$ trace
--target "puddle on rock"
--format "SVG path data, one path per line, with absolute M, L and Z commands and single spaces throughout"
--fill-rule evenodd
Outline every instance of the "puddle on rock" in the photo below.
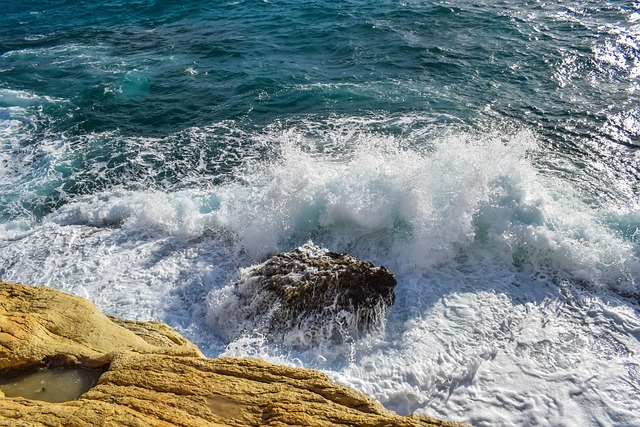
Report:
M 23 375 L 15 376 L 10 378 L 0 377 L 0 390 L 8 397 L 22 397 L 34 400 L 38 400 L 55 403 L 64 402 L 74 400 L 97 384 L 98 379 L 103 371 L 80 368 L 65 368 L 63 369 L 53 369 L 43 370 Z

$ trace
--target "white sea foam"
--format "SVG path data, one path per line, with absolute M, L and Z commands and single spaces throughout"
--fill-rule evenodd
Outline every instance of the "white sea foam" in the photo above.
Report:
M 41 96 L 28 91 L 11 89 L 0 88 L 0 106 L 13 107 L 24 107 L 43 104 L 42 103 L 64 102 L 64 100 L 59 98 L 55 98 L 48 96 Z
M 111 188 L 89 196 L 74 196 L 35 225 L 6 223 L 0 227 L 0 276 L 7 280 L 54 287 L 90 298 L 104 311 L 126 318 L 166 320 L 202 347 L 208 355 L 255 356 L 278 362 L 322 369 L 341 382 L 354 386 L 402 413 L 416 411 L 480 425 L 639 424 L 640 381 L 638 307 L 618 294 L 638 294 L 640 216 L 628 204 L 609 209 L 590 206 L 565 182 L 539 173 L 528 155 L 538 149 L 535 136 L 530 132 L 473 134 L 437 132 L 419 127 L 400 136 L 375 131 L 361 119 L 323 124 L 300 121 L 298 127 L 275 125 L 250 137 L 258 148 L 248 153 L 231 180 L 207 185 L 186 174 L 184 181 L 200 185 L 170 191 Z M 213 306 L 208 304 L 243 268 L 276 252 L 297 246 L 310 238 L 334 250 L 349 252 L 390 268 L 398 276 L 397 301 L 389 313 L 386 329 L 356 342 L 303 350 L 270 345 L 264 336 L 247 334 L 230 342 L 216 336 L 204 319 Z M 138 151 L 152 153 L 158 140 L 131 140 Z M 206 140 L 206 129 L 192 129 L 188 136 L 195 145 Z M 238 132 L 223 125 L 208 130 L 243 139 Z M 50 145 L 50 158 L 63 155 L 63 143 Z
M 487 251 L 505 262 L 564 272 L 579 280 L 629 293 L 638 293 L 638 260 L 633 242 L 622 239 L 603 222 L 602 212 L 590 207 L 560 181 L 540 176 L 526 158 L 527 151 L 535 148 L 534 135 L 523 133 L 514 135 L 507 141 L 495 136 L 480 138 L 467 135 L 443 138 L 435 142 L 437 148 L 432 152 L 422 152 L 403 146 L 397 139 L 367 134 L 357 135 L 352 152 L 339 159 L 314 152 L 306 146 L 302 135 L 290 132 L 282 135 L 281 158 L 272 162 L 253 161 L 246 165 L 242 183 L 218 188 L 219 210 L 213 213 L 220 225 L 235 234 L 241 249 L 256 260 L 306 239 L 309 234 L 324 244 L 385 263 L 397 273 L 427 272 L 435 266 L 451 262 L 463 249 Z
M 14 106 L 12 107 L 0 107 L 0 155 L 4 162 L 6 167 L 9 163 L 11 159 L 9 152 L 10 152 L 12 145 L 18 142 L 20 137 L 25 133 L 23 123 L 20 119 L 24 112 L 22 108 Z

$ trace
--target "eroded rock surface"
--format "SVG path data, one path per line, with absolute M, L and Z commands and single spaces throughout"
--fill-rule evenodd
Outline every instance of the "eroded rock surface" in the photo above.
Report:
M 369 262 L 357 259 L 347 254 L 335 253 L 309 242 L 290 252 L 278 254 L 263 263 L 243 270 L 239 280 L 222 290 L 214 290 L 210 296 L 211 309 L 209 319 L 214 329 L 227 339 L 233 339 L 243 333 L 260 333 L 271 339 L 281 336 L 286 344 L 305 347 L 328 340 L 336 342 L 358 337 L 382 326 L 387 308 L 394 303 L 395 278 L 385 267 L 376 267 Z
M 43 426 L 76 425 L 173 426 L 191 427 L 220 425 L 229 426 L 434 426 L 452 426 L 457 425 L 422 416 L 403 417 L 389 412 L 376 402 L 354 391 L 331 382 L 324 374 L 315 371 L 284 367 L 253 359 L 210 359 L 124 353 L 115 357 L 109 370 L 102 375 L 98 385 L 77 400 L 60 404 L 49 404 L 21 399 L 5 399 L 0 402 L 0 425 L 9 425 L 13 422 Z
M 36 288 L 0 282 L 0 361 L 3 373 L 54 360 L 60 366 L 67 364 L 101 366 L 106 370 L 99 378 L 98 384 L 75 400 L 62 403 L 53 403 L 0 396 L 0 426 L 182 426 L 186 427 L 215 426 L 454 426 L 460 425 L 418 415 L 403 417 L 388 411 L 378 403 L 362 394 L 331 382 L 326 375 L 316 371 L 279 366 L 253 359 L 203 358 L 197 348 L 164 324 L 120 321 L 103 315 L 89 303 L 82 299 L 45 288 Z
M 108 363 L 111 354 L 125 351 L 188 356 L 203 356 L 198 348 L 166 325 L 156 322 L 144 322 L 122 321 L 105 315 L 98 311 L 95 306 L 85 299 L 60 292 L 50 288 L 23 286 L 0 282 L 0 359 L 0 373 L 7 370 L 45 365 L 54 366 L 67 366 L 80 365 L 90 368 L 98 368 Z

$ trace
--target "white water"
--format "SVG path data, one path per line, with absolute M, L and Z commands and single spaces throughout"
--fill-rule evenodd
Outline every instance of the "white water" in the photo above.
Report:
M 595 207 L 560 179 L 539 175 L 531 159 L 537 149 L 536 136 L 528 132 L 478 135 L 441 133 L 432 138 L 418 130 L 401 138 L 366 132 L 362 123 L 336 121 L 335 127 L 323 130 L 323 142 L 308 136 L 317 130 L 270 128 L 254 138 L 272 149 L 264 157 L 249 157 L 226 183 L 168 191 L 118 188 L 72 199 L 38 223 L 22 221 L 6 223 L 0 227 L 0 276 L 5 280 L 53 287 L 89 298 L 104 312 L 131 319 L 166 321 L 200 346 L 207 355 L 254 356 L 282 363 L 322 369 L 338 381 L 362 390 L 400 413 L 418 412 L 479 425 L 640 425 L 640 316 L 634 299 L 620 295 L 639 294 L 640 263 L 637 236 L 640 214 L 627 206 Z M 270 345 L 260 335 L 247 335 L 229 343 L 214 335 L 205 320 L 220 289 L 236 277 L 240 268 L 258 262 L 274 252 L 291 249 L 311 238 L 319 244 L 385 265 L 398 276 L 397 302 L 390 311 L 385 331 L 339 349 L 328 344 L 304 351 Z M 44 161 L 60 157 L 65 144 L 52 141 L 49 153 L 40 153 Z M 5 121 L 7 132 L 18 132 L 18 123 Z M 11 182 L 10 170 L 2 169 L 0 182 Z M 195 142 L 207 130 L 193 130 Z M 429 137 L 429 144 L 413 144 Z

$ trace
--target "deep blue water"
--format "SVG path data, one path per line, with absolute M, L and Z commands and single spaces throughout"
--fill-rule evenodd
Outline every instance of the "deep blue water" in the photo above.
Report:
M 106 132 L 139 137 L 170 137 L 187 129 L 232 120 L 243 129 L 261 128 L 276 121 L 303 116 L 330 122 L 333 116 L 419 115 L 437 124 L 475 129 L 524 127 L 538 133 L 548 169 L 558 172 L 557 162 L 567 162 L 578 186 L 600 193 L 601 186 L 583 181 L 600 179 L 592 163 L 602 164 L 624 182 L 623 194 L 611 194 L 616 199 L 637 192 L 638 109 L 637 104 L 638 50 L 634 4 L 627 2 L 577 2 L 570 4 L 531 2 L 347 2 L 193 2 L 55 2 L 9 2 L 0 23 L 1 88 L 49 98 L 47 102 L 18 101 L 8 94 L 2 94 L 3 117 L 25 121 L 32 128 L 31 139 L 15 150 L 29 151 L 46 134 L 56 133 L 71 138 Z M 127 148 L 111 139 L 67 170 L 55 171 L 64 176 L 54 182 L 77 195 L 112 185 L 106 181 L 79 187 L 73 178 L 92 179 L 84 176 L 94 162 L 108 160 L 108 171 L 128 168 Z M 208 144 L 203 155 L 218 160 L 220 147 L 228 142 L 222 137 Z M 158 178 L 180 186 L 176 172 L 163 171 Z M 6 207 L 21 201 L 3 195 L 3 218 L 12 218 Z M 177 137 L 174 146 L 160 148 L 177 150 L 190 143 Z M 16 104 L 26 108 L 27 114 L 7 111 Z M 47 203 L 63 203 L 58 194 Z M 384 131 L 400 133 L 404 130 L 393 127 Z M 131 186 L 139 180 L 129 175 Z
M 505 410 L 504 424 L 582 423 L 630 425 L 638 421 L 639 376 L 637 299 L 640 292 L 640 5 L 630 1 L 256 1 L 0 1 L 0 278 L 54 287 L 85 296 L 107 312 L 125 317 L 164 320 L 201 345 L 207 354 L 251 355 L 322 369 L 402 412 L 421 411 L 486 426 Z M 351 366 L 330 350 L 302 354 L 249 337 L 226 343 L 209 322 L 224 295 L 224 286 L 243 267 L 310 240 L 390 266 L 399 279 L 397 308 L 391 311 L 384 345 L 351 349 Z M 534 400 L 553 382 L 559 396 L 589 382 L 571 369 L 595 370 L 601 382 L 572 408 L 530 403 L 519 419 L 508 404 L 509 387 L 489 392 L 499 400 L 489 402 L 463 383 L 489 390 L 492 380 L 476 368 L 497 355 L 522 371 L 504 376 L 532 384 L 523 392 Z M 452 299 L 463 298 L 451 329 L 421 324 Z M 558 336 L 521 315 L 532 309 L 541 316 L 559 316 Z M 515 324 L 531 324 L 534 331 L 508 340 L 504 324 L 491 323 L 504 318 L 517 336 Z M 603 330 L 588 330 L 594 305 L 603 306 Z M 482 339 L 475 336 L 470 325 L 482 325 Z M 437 347 L 452 360 L 428 353 Z M 556 302 L 567 310 L 550 310 Z M 559 376 L 550 380 L 548 366 Z

